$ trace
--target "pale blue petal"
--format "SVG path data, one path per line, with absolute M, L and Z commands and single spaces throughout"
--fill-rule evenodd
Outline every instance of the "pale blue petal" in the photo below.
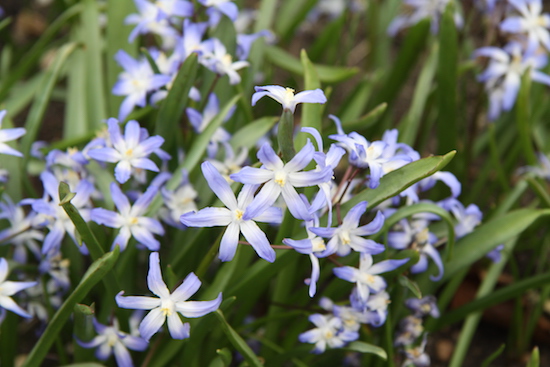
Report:
M 267 207 L 271 207 L 280 195 L 282 189 L 280 185 L 279 185 L 273 181 L 268 181 L 263 187 L 258 194 L 254 199 L 251 204 L 247 207 L 243 216 L 243 219 L 246 220 L 252 219 L 264 211 Z
M 268 143 L 264 143 L 258 152 L 257 156 L 260 161 L 268 170 L 275 171 L 283 168 L 284 164 L 282 160 L 278 156 L 273 149 Z
M 113 228 L 120 228 L 122 225 L 122 220 L 121 215 L 117 213 L 103 208 L 95 208 L 91 210 L 90 217 L 91 220 L 99 224 L 107 226 Z
M 119 367 L 133 367 L 133 362 L 132 360 L 129 352 L 121 342 L 117 342 L 113 347 L 113 350 L 116 362 Z
M 147 282 L 149 290 L 153 293 L 161 298 L 167 298 L 171 295 L 166 285 L 163 280 L 160 267 L 160 261 L 158 252 L 151 252 L 149 259 L 149 270 L 147 278 Z
M 235 181 L 246 184 L 260 184 L 264 183 L 268 181 L 274 177 L 274 173 L 270 170 L 258 168 L 248 167 L 244 167 L 237 173 L 230 175 L 230 178 Z
M 237 209 L 237 201 L 233 192 L 227 181 L 223 177 L 219 172 L 209 161 L 202 162 L 201 168 L 209 186 L 219 199 L 231 210 Z
M 139 331 L 141 335 L 145 340 L 149 341 L 152 336 L 161 328 L 165 321 L 166 317 L 164 312 L 159 306 L 147 314 L 140 324 Z
M 99 148 L 95 149 L 92 149 L 88 151 L 88 155 L 92 158 L 99 161 L 106 162 L 115 163 L 121 160 L 121 154 L 116 150 L 112 148 Z
M 185 301 L 195 294 L 198 290 L 200 288 L 201 282 L 197 276 L 193 273 L 190 273 L 183 281 L 181 285 L 178 286 L 171 296 L 172 300 L 176 302 L 181 301 Z
M 190 327 L 188 323 L 183 324 L 178 313 L 174 313 L 168 316 L 168 327 L 170 334 L 173 339 L 177 339 L 181 340 L 189 337 Z
M 439 253 L 432 245 L 428 244 L 423 248 L 423 252 L 427 254 L 434 262 L 439 270 L 439 274 L 435 276 L 431 275 L 430 274 L 430 279 L 433 281 L 439 281 L 442 277 L 444 273 L 444 268 L 443 263 L 441 257 Z
M 161 306 L 161 301 L 159 298 L 140 296 L 123 296 L 124 291 L 120 291 L 115 297 L 117 305 L 121 308 L 140 310 L 150 310 L 157 307 Z
M 267 237 L 264 232 L 260 229 L 256 223 L 252 221 L 244 221 L 240 223 L 240 229 L 246 239 L 252 246 L 258 255 L 262 258 L 269 262 L 274 262 L 276 256 L 275 252 L 271 246 Z
M 315 149 L 312 143 L 308 139 L 306 144 L 284 167 L 286 172 L 295 172 L 300 171 L 306 167 L 312 160 Z
M 296 190 L 293 186 L 286 184 L 282 189 L 282 195 L 287 206 L 289 210 L 294 217 L 298 219 L 305 220 L 312 220 L 313 218 L 312 214 L 309 212 L 309 208 L 299 196 Z
M 403 259 L 385 260 L 375 264 L 371 267 L 370 268 L 369 273 L 374 274 L 379 274 L 387 272 L 392 271 L 409 261 L 408 257 L 407 259 Z
M 367 207 L 367 203 L 366 201 L 362 201 L 349 210 L 345 217 L 343 221 L 348 228 L 354 228 L 358 227 L 360 219 L 365 212 Z
M 127 161 L 120 161 L 115 167 L 115 172 L 114 170 L 116 180 L 120 183 L 122 184 L 126 182 L 127 182 L 131 175 L 131 166 L 129 162 Z
M 184 214 L 180 217 L 180 221 L 185 225 L 189 227 L 202 227 L 225 226 L 229 225 L 232 220 L 232 212 L 226 208 L 221 208 L 207 207 L 202 209 L 197 212 L 189 212 Z
M 344 280 L 351 282 L 356 282 L 357 280 L 357 274 L 358 270 L 355 268 L 348 266 L 344 266 L 342 267 L 338 267 L 333 269 L 334 274 L 338 277 Z
M 365 236 L 374 234 L 378 232 L 382 227 L 384 223 L 385 219 L 384 215 L 379 211 L 378 211 L 374 219 L 369 223 L 363 226 L 357 228 L 353 233 L 360 236 Z
M 220 244 L 219 255 L 219 259 L 222 261 L 231 261 L 235 255 L 238 243 L 240 231 L 239 225 L 233 222 L 231 222 L 226 229 L 222 237 Z
M 301 103 L 318 103 L 323 104 L 327 101 L 326 97 L 321 89 L 318 88 L 314 90 L 308 90 L 297 93 L 294 98 L 296 104 Z

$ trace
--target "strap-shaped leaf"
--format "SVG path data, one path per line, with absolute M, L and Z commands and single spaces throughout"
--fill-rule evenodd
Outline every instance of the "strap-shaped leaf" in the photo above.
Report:
M 240 352 L 243 356 L 247 362 L 249 366 L 261 367 L 263 365 L 253 351 L 237 332 L 229 325 L 224 316 L 221 310 L 218 310 L 214 313 L 219 320 L 222 328 L 222 329 L 236 350 Z
M 119 249 L 117 245 L 114 251 L 108 253 L 97 260 L 88 268 L 81 281 L 76 288 L 68 297 L 49 323 L 46 329 L 34 347 L 23 365 L 25 367 L 38 367 L 48 352 L 51 346 L 56 339 L 63 326 L 69 318 L 75 305 L 83 299 L 89 292 L 113 267 L 119 255 Z

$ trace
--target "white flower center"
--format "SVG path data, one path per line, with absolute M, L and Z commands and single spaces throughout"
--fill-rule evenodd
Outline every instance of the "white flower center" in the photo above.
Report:
M 279 186 L 283 187 L 286 183 L 287 175 L 285 171 L 281 170 L 275 172 L 274 180 Z
M 171 316 L 175 310 L 175 306 L 174 302 L 170 299 L 163 299 L 161 305 L 161 310 L 164 314 L 166 316 Z

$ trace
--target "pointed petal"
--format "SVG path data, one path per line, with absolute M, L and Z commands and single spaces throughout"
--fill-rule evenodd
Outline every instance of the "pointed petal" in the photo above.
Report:
M 130 309 L 143 310 L 150 310 L 157 307 L 161 306 L 161 301 L 159 298 L 140 296 L 123 296 L 124 292 L 122 291 L 116 295 L 116 301 L 118 306 L 122 308 Z
M 223 177 L 219 172 L 209 161 L 205 161 L 201 166 L 202 171 L 206 179 L 209 186 L 219 199 L 231 210 L 237 209 L 237 201 L 233 192 L 229 184 Z
M 226 229 L 220 242 L 219 257 L 220 261 L 231 261 L 235 255 L 238 244 L 239 237 L 240 233 L 240 228 L 238 224 L 231 222 Z
M 173 339 L 177 339 L 181 340 L 189 337 L 190 327 L 189 323 L 183 324 L 178 313 L 174 313 L 168 316 L 168 327 L 170 334 Z
M 252 221 L 243 221 L 240 225 L 240 229 L 246 239 L 252 246 L 259 256 L 269 262 L 274 262 L 276 256 L 275 251 L 271 247 L 268 239 L 264 232 L 260 229 L 256 223 Z
M 161 299 L 170 297 L 170 293 L 166 285 L 163 280 L 160 267 L 160 261 L 158 252 L 151 252 L 149 260 L 149 270 L 148 274 L 147 279 L 148 288 L 156 295 L 160 297 Z
M 197 276 L 192 272 L 183 280 L 182 284 L 178 286 L 174 292 L 172 293 L 171 298 L 174 302 L 185 301 L 197 292 L 200 287 L 201 282 Z
M 199 301 L 177 302 L 175 305 L 176 310 L 180 313 L 185 317 L 192 318 L 200 317 L 217 310 L 222 301 L 222 293 L 220 292 L 217 298 L 213 300 L 209 301 Z
M 159 306 L 147 314 L 140 324 L 139 327 L 139 331 L 141 335 L 145 340 L 149 341 L 152 336 L 161 328 L 165 321 L 166 317 L 165 313 L 161 309 Z

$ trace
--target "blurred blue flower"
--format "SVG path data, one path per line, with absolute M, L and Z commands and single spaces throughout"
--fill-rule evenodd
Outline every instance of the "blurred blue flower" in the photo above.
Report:
M 0 324 L 5 316 L 5 311 L 8 310 L 13 312 L 23 317 L 29 318 L 33 316 L 20 307 L 11 297 L 13 295 L 27 288 L 35 286 L 38 283 L 34 281 L 30 282 L 19 282 L 6 280 L 9 272 L 8 263 L 5 258 L 0 258 Z
M 25 134 L 27 131 L 23 128 L 17 128 L 5 129 L 1 130 L 2 126 L 2 122 L 7 112 L 5 109 L 0 112 L 0 154 L 4 154 L 16 156 L 23 157 L 23 154 L 7 145 L 6 142 L 11 141 L 17 139 Z

